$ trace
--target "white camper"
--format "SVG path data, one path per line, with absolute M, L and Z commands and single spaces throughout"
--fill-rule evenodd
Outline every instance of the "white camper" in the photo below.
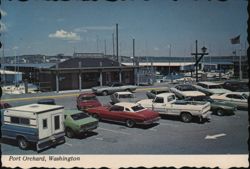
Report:
M 9 108 L 5 109 L 2 113 L 2 125 L 1 129 L 3 138 L 8 138 L 17 140 L 18 144 L 21 149 L 27 149 L 30 143 L 32 142 L 36 144 L 37 151 L 44 149 L 53 145 L 65 142 L 64 134 L 64 123 L 63 125 L 64 117 L 64 107 L 59 105 L 30 104 L 30 105 Z

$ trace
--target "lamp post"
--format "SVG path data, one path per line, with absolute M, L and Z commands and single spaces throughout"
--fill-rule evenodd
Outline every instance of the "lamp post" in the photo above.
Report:
M 195 63 L 194 67 L 195 65 L 196 78 L 196 82 L 198 82 L 198 65 L 200 61 L 203 57 L 204 55 L 208 55 L 210 53 L 206 53 L 207 49 L 204 45 L 201 49 L 202 53 L 198 53 L 198 41 L 197 40 L 195 41 L 196 45 L 196 52 L 195 53 L 191 53 L 191 55 L 195 56 Z M 200 56 L 199 58 L 197 57 Z

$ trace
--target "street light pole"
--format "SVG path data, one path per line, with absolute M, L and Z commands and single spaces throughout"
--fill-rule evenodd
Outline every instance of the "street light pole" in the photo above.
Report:
M 196 45 L 195 53 L 192 53 L 190 54 L 195 56 L 195 63 L 194 67 L 195 65 L 196 78 L 196 82 L 198 82 L 198 65 L 201 60 L 202 59 L 204 55 L 208 55 L 208 53 L 206 53 L 207 48 L 203 46 L 201 49 L 202 51 L 202 53 L 198 53 L 198 41 L 197 40 L 195 41 Z M 200 58 L 197 57 L 200 56 Z

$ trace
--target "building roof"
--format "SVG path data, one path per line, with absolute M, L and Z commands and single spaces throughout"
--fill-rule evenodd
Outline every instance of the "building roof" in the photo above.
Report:
M 57 64 L 55 63 L 22 63 L 24 64 L 18 63 L 16 66 L 19 67 L 25 67 L 40 68 L 49 68 L 54 66 L 55 65 Z M 3 64 L 4 67 L 15 67 L 15 65 L 16 64 Z
M 119 63 L 116 61 L 111 60 L 106 58 L 71 58 L 73 59 L 69 59 L 58 64 L 58 68 L 71 68 L 88 67 L 106 67 L 119 66 Z M 51 68 L 56 68 L 56 65 L 55 65 Z

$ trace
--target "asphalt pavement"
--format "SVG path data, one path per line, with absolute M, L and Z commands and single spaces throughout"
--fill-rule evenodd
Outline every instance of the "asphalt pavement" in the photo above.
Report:
M 216 154 L 248 154 L 248 148 L 247 142 L 248 138 L 248 112 L 246 111 L 237 110 L 236 114 L 231 116 L 220 116 L 212 115 L 212 118 L 209 122 L 201 123 L 197 120 L 190 123 L 184 123 L 177 117 L 165 116 L 161 116 L 159 123 L 145 127 L 141 126 L 137 126 L 133 128 L 128 128 L 123 124 L 104 121 L 99 122 L 99 127 L 94 131 L 72 139 L 66 137 L 66 143 L 45 150 L 39 153 L 42 154 L 165 154 L 169 155 L 182 154 Z M 4 95 L 3 100 L 7 101 L 13 106 L 23 105 L 33 103 L 42 98 L 54 98 L 57 104 L 62 105 L 67 109 L 76 109 L 76 97 L 79 93 L 79 91 L 66 91 L 58 93 L 53 92 L 37 94 L 28 94 L 20 96 L 8 96 Z M 23 150 L 19 149 L 15 141 L 11 140 L 1 139 L 1 150 L 3 155 L 9 155 L 14 154 L 18 155 L 31 154 L 37 154 L 33 146 L 28 150 Z M 145 92 L 152 88 L 167 87 L 164 85 L 154 86 L 140 87 L 134 94 L 140 99 L 146 98 Z M 109 96 L 98 96 L 98 98 L 103 104 L 107 104 L 110 100 Z M 87 92 L 90 90 L 85 90 L 81 92 Z

